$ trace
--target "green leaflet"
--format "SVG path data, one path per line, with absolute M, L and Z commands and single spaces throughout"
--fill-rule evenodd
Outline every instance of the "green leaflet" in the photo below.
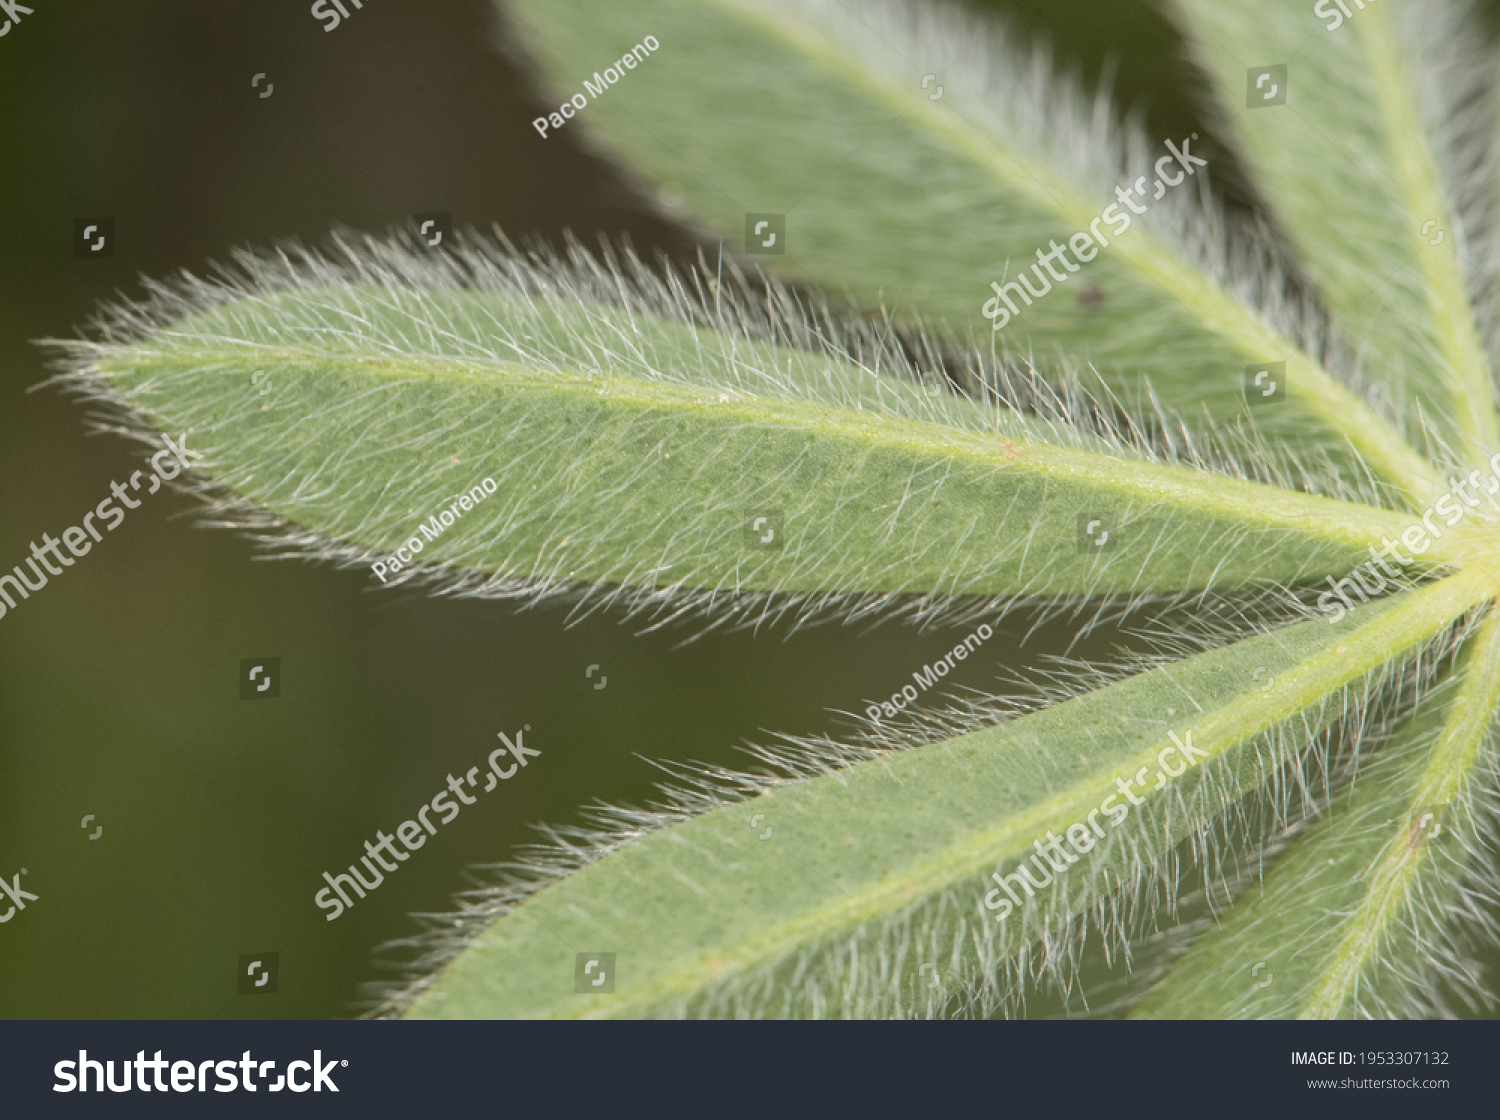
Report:
M 1407 527 L 1397 514 L 1143 460 L 1088 439 L 838 360 L 833 354 L 794 350 L 655 316 L 639 292 L 614 308 L 504 289 L 490 292 L 315 284 L 244 298 L 181 320 L 138 343 L 99 351 L 95 367 L 168 434 L 191 430 L 218 483 L 299 526 L 366 550 L 337 554 L 368 561 L 419 541 L 421 561 L 448 563 L 465 573 L 582 586 L 676 587 L 825 595 L 1171 593 L 1212 586 L 1315 582 L 1368 561 L 1367 546 Z M 453 500 L 492 479 L 494 494 L 454 516 Z M 447 509 L 441 534 L 418 531 Z M 1442 545 L 1421 559 L 1442 563 Z
M 1419 442 L 1424 418 L 1460 461 L 1476 465 L 1500 445 L 1489 367 L 1467 291 L 1453 199 L 1458 185 L 1441 180 L 1425 125 L 1447 129 L 1450 115 L 1471 111 L 1469 106 L 1436 104 L 1443 70 L 1473 64 L 1453 55 L 1465 46 L 1450 13 L 1396 0 L 1360 7 L 1346 20 L 1332 2 L 1324 7 L 1337 18 L 1321 19 L 1304 0 L 1237 5 L 1208 0 L 1176 0 L 1176 11 L 1215 85 L 1258 179 L 1350 343 L 1360 350 L 1369 375 L 1393 391 L 1407 419 L 1408 438 Z M 1274 63 L 1286 64 L 1284 104 L 1250 109 L 1247 71 Z M 1442 42 L 1440 57 L 1423 58 L 1415 46 L 1430 37 Z M 1448 34 L 1436 35 L 1414 23 L 1437 19 Z M 1418 103 L 1418 87 L 1426 88 L 1430 104 Z
M 784 255 L 756 259 L 901 317 L 917 314 L 985 347 L 992 325 L 980 314 L 995 281 L 1012 280 L 1055 240 L 1064 245 L 1116 201 L 1113 191 L 1145 174 L 1150 195 L 1153 159 L 1170 155 L 1163 145 L 1133 156 L 1126 179 L 1097 154 L 1108 151 L 1083 110 L 1036 84 L 1042 72 L 988 55 L 983 27 L 953 34 L 902 25 L 882 4 L 860 8 L 806 0 L 651 0 L 623 5 L 592 0 L 522 0 L 509 6 L 524 27 L 523 40 L 541 55 L 556 102 L 576 94 L 587 103 L 563 128 L 608 138 L 609 146 L 740 248 L 750 214 L 785 214 Z M 1413 495 L 1431 490 L 1430 472 L 1388 423 L 1137 220 L 1124 234 L 993 338 L 1045 363 L 1059 348 L 1081 366 L 1090 362 L 1125 400 L 1136 401 L 1141 377 L 1192 422 L 1245 420 L 1245 367 L 1251 363 L 1285 361 L 1293 403 L 1256 404 L 1252 416 L 1261 430 L 1281 438 L 1308 435 L 1308 416 L 1347 437 L 1376 470 Z M 582 84 L 627 55 L 648 34 L 661 45 L 593 98 Z M 940 74 L 941 100 L 921 85 L 926 73 Z M 1193 192 L 1198 178 L 1185 178 L 1175 191 Z
M 1484 801 L 1474 797 L 1473 781 L 1494 769 L 1491 720 L 1500 700 L 1500 622 L 1494 610 L 1465 647 L 1448 689 L 1436 692 L 1357 779 L 1354 788 L 1280 858 L 1261 887 L 1253 888 L 1218 928 L 1199 941 L 1132 1013 L 1140 1018 L 1344 1018 L 1380 1006 L 1411 1007 L 1456 955 L 1443 959 L 1453 916 L 1467 909 L 1463 882 L 1493 849 L 1494 828 Z
M 1090 907 L 1236 801 L 1342 711 L 1341 690 L 1413 652 L 1483 593 L 1481 581 L 1463 575 L 1362 609 L 1336 626 L 1317 619 L 1197 655 L 1001 725 L 789 785 L 647 835 L 546 887 L 492 925 L 445 969 L 410 1011 L 415 1017 L 590 1017 L 664 1015 L 869 1017 L 933 1013 L 932 968 L 947 996 L 986 982 L 1055 924 Z M 1105 799 L 1125 803 L 1116 779 L 1130 780 L 1141 803 L 1105 829 L 1105 839 L 1001 923 L 985 905 L 992 871 L 1010 872 L 1050 835 L 1094 820 Z M 608 995 L 574 994 L 576 954 L 615 952 L 614 990 Z

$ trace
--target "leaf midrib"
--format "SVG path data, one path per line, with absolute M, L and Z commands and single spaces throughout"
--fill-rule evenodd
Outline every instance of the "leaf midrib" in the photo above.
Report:
M 921 451 L 1073 482 L 1083 478 L 1095 489 L 1229 520 L 1249 528 L 1290 530 L 1355 550 L 1368 545 L 1372 534 L 1399 535 L 1411 522 L 1390 510 L 1202 472 L 1193 468 L 1158 464 L 997 434 L 992 436 L 922 420 L 836 406 L 817 401 L 788 401 L 736 392 L 728 402 L 710 402 L 718 387 L 697 388 L 614 375 L 591 376 L 561 371 L 539 371 L 514 363 L 479 364 L 459 358 L 391 358 L 276 347 L 255 349 L 253 360 L 345 366 L 392 381 L 426 380 L 464 383 L 480 388 L 532 388 L 640 409 L 665 407 L 720 422 L 737 418 L 746 423 L 796 428 Z M 105 375 L 129 358 L 132 369 L 142 370 L 154 363 L 184 368 L 251 358 L 245 350 L 194 350 L 190 359 L 170 352 L 135 349 L 98 364 Z M 1416 561 L 1424 570 L 1461 559 L 1462 551 L 1437 540 Z

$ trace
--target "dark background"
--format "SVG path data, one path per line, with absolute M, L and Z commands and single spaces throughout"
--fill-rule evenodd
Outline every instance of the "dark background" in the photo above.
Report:
M 442 911 L 474 878 L 467 866 L 509 859 L 537 822 L 572 823 L 595 801 L 646 802 L 659 775 L 647 758 L 742 764 L 741 741 L 840 731 L 868 699 L 886 697 L 967 632 L 896 625 L 709 635 L 689 645 L 694 626 L 647 634 L 607 612 L 570 626 L 566 611 L 372 592 L 370 575 L 300 562 L 259 562 L 253 541 L 195 527 L 191 503 L 161 491 L 88 555 L 0 621 L 0 873 L 40 897 L 0 929 L 0 1015 L 8 1017 L 339 1017 L 355 1013 L 360 983 L 381 978 L 374 947 L 417 930 L 409 913 Z M 29 0 L 32 8 L 0 43 L 0 569 L 24 561 L 30 542 L 74 524 L 142 463 L 124 439 L 89 435 L 85 408 L 51 389 L 28 393 L 48 372 L 36 338 L 73 336 L 102 299 L 142 293 L 141 278 L 204 268 L 241 246 L 322 242 L 336 225 L 382 233 L 420 212 L 450 211 L 456 223 L 557 243 L 568 228 L 588 244 L 628 235 L 638 249 L 688 255 L 696 244 L 580 145 L 586 119 L 542 142 L 529 124 L 543 106 L 495 48 L 495 14 L 481 0 L 370 0 L 329 35 L 303 0 L 220 3 Z M 1146 108 L 1155 135 L 1208 131 L 1189 108 L 1189 76 L 1167 27 L 1139 3 L 1030 0 L 1004 6 L 1089 78 L 1115 55 L 1121 100 Z M 343 869 L 379 827 L 387 832 L 524 722 L 542 756 L 500 796 L 469 809 L 334 924 L 312 902 L 323 872 Z M 1073 640 L 1072 627 L 1053 624 L 1019 647 L 1030 622 L 1018 615 L 925 700 L 935 704 Z M 261 703 L 238 699 L 240 660 L 280 656 L 281 697 Z M 108 260 L 73 257 L 75 220 L 112 216 L 116 251 Z M 241 955 L 280 953 L 276 994 L 237 995 Z M 601 691 L 584 674 L 592 663 L 608 678 Z

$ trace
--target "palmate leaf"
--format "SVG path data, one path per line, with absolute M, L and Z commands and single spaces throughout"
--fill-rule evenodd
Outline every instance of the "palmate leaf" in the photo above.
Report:
M 1025 596 L 1059 609 L 1127 612 L 1146 600 L 1199 608 L 1199 623 L 1147 671 L 1092 666 L 1044 696 L 919 717 L 848 743 L 797 743 L 766 753 L 773 777 L 718 775 L 659 812 L 607 812 L 601 833 L 562 833 L 512 878 L 418 940 L 417 980 L 382 1006 L 424 1015 L 921 1015 L 1009 1010 L 1039 974 L 1069 984 L 1089 927 L 1118 947 L 1175 915 L 1152 907 L 1184 854 L 1211 873 L 1232 825 L 1269 801 L 1268 880 L 1266 905 L 1249 889 L 1139 1006 L 1140 1014 L 1246 1014 L 1242 993 L 1193 979 L 1276 942 L 1292 961 L 1251 1013 L 1361 1015 L 1447 1009 L 1433 978 L 1464 986 L 1463 944 L 1489 880 L 1488 824 L 1449 825 L 1491 805 L 1488 729 L 1495 705 L 1492 623 L 1468 630 L 1499 588 L 1495 500 L 1441 490 L 1447 472 L 1493 450 L 1494 398 L 1462 326 L 1481 321 L 1452 259 L 1411 280 L 1427 304 L 1387 325 L 1344 297 L 1334 265 L 1308 268 L 1349 344 L 1366 355 L 1362 396 L 1335 377 L 1347 352 L 1280 303 L 1280 273 L 1226 262 L 1240 251 L 1191 194 L 1168 194 L 1154 224 L 1111 246 L 1111 304 L 1045 301 L 1027 312 L 1065 371 L 1094 358 L 1121 398 L 1094 401 L 1064 377 L 1046 385 L 984 355 L 960 355 L 965 394 L 935 375 L 1005 255 L 1086 226 L 1112 179 L 1145 153 L 1105 129 L 997 105 L 992 39 L 971 34 L 984 62 L 942 70 L 969 112 L 902 92 L 901 67 L 955 45 L 951 24 L 880 5 L 851 20 L 811 0 L 593 5 L 521 5 L 556 75 L 575 52 L 660 36 L 661 48 L 579 115 L 652 167 L 650 144 L 676 135 L 699 180 L 774 185 L 794 166 L 821 170 L 848 216 L 810 199 L 794 271 L 876 305 L 883 291 L 935 314 L 946 335 L 896 334 L 728 271 L 650 274 L 636 262 L 528 259 L 474 240 L 434 256 L 371 239 L 345 239 L 336 253 L 247 256 L 220 280 L 155 285 L 150 302 L 112 309 L 95 340 L 68 344 L 62 382 L 106 406 L 105 424 L 152 444 L 188 429 L 205 460 L 192 480 L 220 523 L 249 528 L 286 553 L 385 566 L 390 583 L 424 582 L 441 594 L 570 598 L 716 622 L 770 612 L 998 616 Z M 1325 436 L 1270 411 L 1240 430 L 1239 360 L 1282 356 L 1296 400 Z M 1306 601 L 1399 539 L 1416 555 L 1340 617 L 1303 619 Z M 1112 421 L 1132 371 L 1149 373 L 1174 408 L 1201 397 L 1195 424 L 1172 431 L 1165 412 Z M 613 994 L 571 996 L 574 952 L 619 953 Z M 783 149 L 721 138 L 754 91 Z M 1293 788 L 1324 787 L 1334 807 L 1283 846 Z M 1307 253 L 1325 252 L 1371 217 L 1324 232 L 1303 212 L 1278 222 Z M 1394 153 L 1408 130 L 1398 90 L 1366 126 Z M 1402 828 L 1423 804 L 1436 805 L 1446 833 L 1420 852 Z M 1081 846 L 1047 883 L 1040 850 L 1050 832 Z M 1023 859 L 1037 892 L 1000 922 L 1002 879 L 1016 891 Z M 858 159 L 832 159 L 825 123 L 866 138 Z M 1412 206 L 1441 181 L 1416 164 L 1397 169 Z M 1117 824 L 1104 801 L 1134 778 L 1151 785 Z M 1305 210 L 1314 191 L 1279 179 L 1266 192 L 1278 206 Z M 724 202 L 678 178 L 701 215 L 729 222 Z M 881 19 L 909 31 L 910 57 L 892 63 Z M 1364 61 L 1377 76 L 1397 73 L 1376 28 Z M 1357 267 L 1400 269 L 1391 234 Z M 1044 101 L 1056 91 L 1036 72 L 1010 91 Z M 978 215 L 955 235 L 923 212 Z M 1348 191 L 1388 163 L 1342 166 Z M 913 192 L 919 163 L 943 188 Z M 1417 945 L 1443 944 L 1442 960 L 1423 963 Z M 767 524 L 780 548 L 745 531 Z M 1436 657 L 1446 683 L 1428 691 Z
M 1046 361 L 1056 350 L 1094 367 L 1117 393 L 1133 401 L 1143 374 L 1160 397 L 1192 421 L 1243 419 L 1245 364 L 1283 360 L 1295 407 L 1257 407 L 1260 429 L 1284 439 L 1312 430 L 1349 440 L 1379 474 L 1414 495 L 1431 490 L 1430 471 L 1389 423 L 1336 380 L 1299 341 L 1312 328 L 1284 297 L 1285 280 L 1260 254 L 1225 241 L 1223 218 L 1196 197 L 1202 177 L 1175 170 L 1167 147 L 1111 126 L 1106 105 L 1088 111 L 1070 85 L 1051 82 L 1045 62 L 1011 49 L 993 23 L 961 18 L 950 5 L 883 3 L 852 6 L 829 0 L 653 0 L 624 5 L 588 0 L 520 0 L 508 7 L 522 24 L 524 42 L 544 59 L 548 86 L 558 102 L 577 91 L 587 104 L 566 127 L 581 135 L 600 134 L 626 163 L 685 196 L 692 214 L 740 246 L 749 212 L 786 214 L 785 255 L 760 259 L 896 315 L 918 313 L 988 347 L 992 325 L 981 313 L 996 281 L 1013 280 L 1053 243 L 1064 244 L 1116 203 L 1115 189 L 1146 177 L 1145 214 L 1109 242 L 1081 271 L 1028 308 L 994 340 Z M 662 46 L 593 100 L 580 84 L 624 56 L 648 33 Z M 926 73 L 940 74 L 944 96 L 934 102 L 921 86 Z M 1182 175 L 1182 184 L 1152 199 L 1161 175 Z

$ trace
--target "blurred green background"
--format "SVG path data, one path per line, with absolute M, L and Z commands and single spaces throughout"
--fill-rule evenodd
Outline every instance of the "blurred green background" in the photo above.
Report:
M 7 1017 L 339 1017 L 357 1013 L 361 983 L 387 978 L 372 956 L 377 944 L 417 932 L 411 913 L 443 911 L 478 878 L 467 867 L 512 858 L 539 822 L 574 823 L 589 803 L 650 801 L 660 758 L 744 765 L 741 742 L 841 731 L 868 700 L 888 696 L 969 630 L 888 625 L 697 635 L 692 624 L 648 634 L 606 612 L 570 625 L 566 610 L 377 593 L 367 572 L 260 558 L 251 540 L 195 527 L 191 503 L 161 491 L 77 564 L 0 621 L 0 873 L 39 897 L 0 929 L 0 1015 Z M 542 143 L 529 124 L 543 106 L 496 49 L 494 13 L 483 0 L 377 0 L 326 34 L 303 0 L 203 4 L 169 0 L 133 4 L 39 0 L 0 43 L 0 569 L 24 561 L 30 542 L 74 524 L 142 463 L 126 440 L 88 433 L 85 408 L 50 389 L 28 393 L 48 372 L 34 339 L 72 336 L 104 298 L 142 295 L 141 278 L 204 268 L 240 246 L 322 242 L 336 224 L 377 232 L 405 225 L 414 212 L 451 211 L 454 222 L 557 243 L 567 228 L 591 245 L 604 235 L 685 258 L 696 246 L 586 145 L 586 120 Z M 1208 130 L 1192 111 L 1180 48 L 1160 19 L 1138 2 L 1030 1 L 995 5 L 1053 41 L 1062 60 L 1091 80 L 1114 57 L 1121 101 L 1143 107 L 1157 136 Z M 330 924 L 312 901 L 325 872 L 345 869 L 380 828 L 388 832 L 522 724 L 541 755 L 519 780 L 464 812 L 347 914 Z M 1018 614 L 926 700 L 936 704 L 1073 642 L 1074 626 L 1033 624 Z M 280 656 L 281 697 L 262 703 L 238 699 L 241 659 Z M 241 955 L 279 952 L 278 991 L 251 997 L 236 992 Z M 74 221 L 104 215 L 116 223 L 112 258 L 75 259 Z M 1235 204 L 1246 200 L 1221 158 L 1216 181 Z M 1117 639 L 1106 628 L 1086 648 L 1106 651 Z

